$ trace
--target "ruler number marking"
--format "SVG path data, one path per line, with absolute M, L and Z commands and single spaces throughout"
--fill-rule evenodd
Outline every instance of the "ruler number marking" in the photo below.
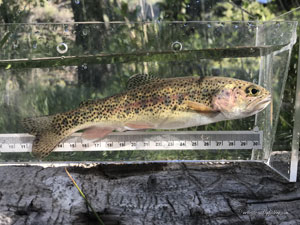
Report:
M 160 141 L 156 141 L 155 144 L 155 146 L 162 146 L 162 142 Z
M 124 139 L 118 138 L 124 135 L 117 135 L 113 138 L 108 137 L 107 141 L 90 143 L 81 143 L 84 141 L 78 139 L 67 142 L 62 142 L 57 145 L 57 151 L 65 151 L 80 150 L 81 147 L 83 151 L 92 147 L 92 150 L 110 150 L 114 147 L 119 147 L 123 150 L 133 150 L 146 148 L 150 148 L 154 150 L 173 149 L 189 149 L 187 148 L 196 149 L 213 149 L 211 148 L 221 149 L 229 147 L 231 149 L 243 149 L 262 148 L 262 144 L 261 141 L 263 133 L 261 132 L 257 133 L 241 131 L 243 135 L 239 135 L 238 131 L 230 131 L 226 132 L 217 132 L 215 133 L 211 132 L 195 133 L 191 135 L 195 135 L 191 141 L 189 133 L 176 132 L 172 133 L 170 132 L 169 138 L 167 133 L 164 139 L 151 139 L 151 134 L 141 134 L 137 137 L 136 134 L 129 135 L 129 137 L 134 137 L 134 139 L 130 139 L 126 141 Z M 24 139 L 19 139 L 23 134 L 11 135 L 12 140 L 7 143 L 0 142 L 0 152 L 5 151 L 5 152 L 24 151 L 30 150 L 33 138 L 27 138 L 26 134 Z M 229 134 L 233 135 L 235 138 L 230 138 Z M 4 137 L 7 138 L 7 134 L 4 134 Z M 175 140 L 173 140 L 174 136 L 171 135 L 175 135 Z M 74 137 L 78 137 L 77 133 Z M 156 133 L 155 135 L 160 135 Z
M 184 141 L 180 141 L 179 145 L 183 147 L 186 146 L 186 142 Z
M 70 143 L 70 146 L 71 148 L 75 148 L 76 147 L 76 143 Z
M 235 141 L 229 141 L 229 146 L 235 146 Z
M 106 147 L 110 148 L 113 147 L 113 142 L 106 142 Z
M 223 141 L 216 141 L 216 146 L 223 146 Z
M 210 146 L 210 142 L 208 141 L 204 141 L 204 146 Z
M 191 144 L 193 147 L 198 146 L 198 141 L 192 141 Z
M 65 146 L 63 145 L 65 144 L 62 143 L 58 144 L 57 148 L 58 147 L 59 148 L 63 148 Z
M 89 146 L 89 144 L 87 143 L 82 143 L 82 147 L 84 148 L 88 148 Z
M 168 145 L 169 147 L 173 147 L 174 145 L 174 141 L 168 141 Z
M 241 141 L 241 146 L 247 146 L 248 142 L 247 144 L 247 141 Z

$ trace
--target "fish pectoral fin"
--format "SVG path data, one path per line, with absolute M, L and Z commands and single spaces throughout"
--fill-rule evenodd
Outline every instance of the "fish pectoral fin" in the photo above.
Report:
M 205 113 L 215 113 L 219 112 L 219 111 L 208 106 L 207 106 L 204 104 L 192 101 L 188 101 L 190 100 L 186 101 L 187 106 L 191 109 L 198 112 Z
M 87 139 L 99 139 L 103 138 L 113 131 L 113 129 L 109 127 L 98 127 L 94 126 L 87 129 L 82 133 L 82 138 Z
M 125 126 L 126 129 L 131 130 L 147 129 L 155 128 L 153 127 L 155 126 L 146 123 L 142 123 L 138 122 L 136 123 L 132 122 L 134 123 L 126 123 Z

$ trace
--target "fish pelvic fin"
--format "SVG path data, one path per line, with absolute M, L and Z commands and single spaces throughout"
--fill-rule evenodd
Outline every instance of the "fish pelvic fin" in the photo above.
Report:
M 66 134 L 62 133 L 56 131 L 54 126 L 53 121 L 54 116 L 42 116 L 40 117 L 35 117 L 27 118 L 22 121 L 23 126 L 27 131 L 29 133 L 36 136 L 35 137 L 32 147 L 32 155 L 40 159 L 44 158 L 50 154 L 58 144 L 60 142 L 66 137 Z

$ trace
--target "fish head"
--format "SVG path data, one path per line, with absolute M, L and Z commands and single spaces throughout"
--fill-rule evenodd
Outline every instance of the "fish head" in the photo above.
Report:
M 212 99 L 212 105 L 214 109 L 219 111 L 228 119 L 235 119 L 242 118 L 253 115 L 261 111 L 266 108 L 271 101 L 271 96 L 270 92 L 266 89 L 256 84 L 240 80 L 235 80 L 231 79 L 227 81 L 229 82 L 224 82 L 225 84 L 217 90 Z

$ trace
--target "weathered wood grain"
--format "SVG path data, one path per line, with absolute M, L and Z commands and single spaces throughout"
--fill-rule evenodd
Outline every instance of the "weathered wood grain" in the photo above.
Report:
M 93 166 L 89 168 L 79 167 L 69 167 L 68 170 L 86 195 L 95 209 L 101 216 L 105 224 L 173 224 L 225 224 L 279 224 L 283 225 L 300 224 L 300 183 L 288 183 L 262 164 L 253 163 L 200 164 L 186 163 L 154 163 L 150 164 L 104 165 Z M 31 225 L 56 224 L 97 224 L 95 218 L 68 177 L 63 168 L 21 167 L 7 167 L 0 167 L 0 224 Z

